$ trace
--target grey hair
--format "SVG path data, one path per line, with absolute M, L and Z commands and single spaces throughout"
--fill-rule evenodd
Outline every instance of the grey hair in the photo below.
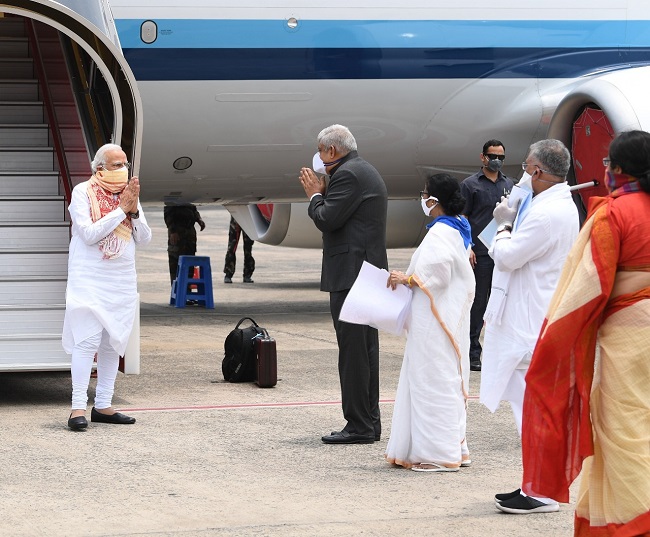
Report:
M 545 139 L 532 144 L 529 149 L 528 157 L 533 157 L 540 162 L 541 168 L 547 173 L 565 179 L 569 171 L 571 162 L 570 152 L 561 141 L 554 139 Z
M 102 146 L 98 149 L 93 160 L 91 164 L 91 168 L 94 174 L 96 172 L 98 167 L 101 166 L 103 167 L 106 163 L 105 158 L 106 153 L 110 151 L 122 151 L 122 147 L 116 144 L 109 143 Z
M 347 127 L 336 124 L 325 128 L 318 134 L 317 141 L 319 145 L 322 145 L 327 147 L 334 146 L 338 152 L 344 152 L 346 153 L 357 150 L 357 144 L 355 138 Z

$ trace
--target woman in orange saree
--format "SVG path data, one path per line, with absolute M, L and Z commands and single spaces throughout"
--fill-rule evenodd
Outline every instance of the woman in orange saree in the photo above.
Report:
M 522 440 L 524 472 L 522 490 L 530 495 L 551 497 L 568 503 L 570 485 L 582 470 L 575 516 L 575 536 L 604 536 L 629 537 L 650 534 L 650 321 L 650 134 L 641 130 L 621 133 L 610 145 L 609 157 L 604 160 L 609 197 L 591 199 L 588 217 L 568 258 L 537 343 L 526 379 Z

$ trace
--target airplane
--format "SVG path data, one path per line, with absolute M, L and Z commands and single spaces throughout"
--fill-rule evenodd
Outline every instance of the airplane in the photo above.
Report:
M 280 5 L 261 0 L 193 0 L 190 4 L 170 0 L 10 0 L 2 5 L 0 71 L 0 237 L 0 286 L 2 290 L 0 355 L 21 355 L 19 369 L 66 368 L 64 357 L 43 358 L 56 344 L 66 272 L 68 227 L 65 208 L 71 187 L 90 176 L 89 160 L 99 146 L 111 140 L 123 146 L 142 182 L 142 203 L 216 203 L 225 206 L 254 240 L 274 245 L 320 248 L 320 235 L 307 216 L 305 196 L 297 177 L 299 169 L 311 163 L 319 130 L 336 122 L 348 126 L 356 137 L 360 154 L 381 172 L 389 192 L 388 247 L 414 247 L 424 237 L 426 220 L 416 199 L 428 173 L 445 171 L 461 179 L 477 171 L 482 143 L 495 137 L 505 142 L 507 158 L 504 173 L 517 178 L 529 144 L 548 136 L 562 140 L 573 152 L 570 182 L 580 184 L 603 178 L 602 160 L 615 133 L 632 129 L 650 130 L 650 111 L 645 90 L 650 77 L 650 6 L 643 0 L 610 1 L 600 0 L 549 0 L 536 6 L 516 0 L 500 0 L 488 6 L 475 0 L 405 0 L 397 4 L 383 0 L 331 0 L 327 2 L 295 0 Z M 579 192 L 584 199 L 602 190 L 587 187 Z M 36 325 L 37 316 L 42 326 L 25 335 L 25 324 Z M 41 296 L 58 295 L 43 306 Z

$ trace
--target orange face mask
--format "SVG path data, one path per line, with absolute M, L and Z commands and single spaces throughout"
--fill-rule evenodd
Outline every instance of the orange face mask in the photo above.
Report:
M 103 189 L 114 194 L 120 193 L 126 186 L 128 182 L 128 170 L 125 166 L 117 170 L 98 170 L 95 174 L 96 181 Z

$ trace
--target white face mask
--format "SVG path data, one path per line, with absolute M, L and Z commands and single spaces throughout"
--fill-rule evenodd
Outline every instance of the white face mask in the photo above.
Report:
M 423 211 L 426 216 L 429 216 L 432 209 L 436 207 L 438 204 L 438 199 L 434 197 L 430 197 L 426 199 L 421 199 L 421 203 Z M 430 207 L 427 206 L 427 201 L 430 201 L 428 200 L 433 200 L 436 202 Z
M 313 163 L 312 168 L 315 173 L 324 175 L 326 174 L 325 165 L 320 157 L 320 155 L 318 152 L 314 155 L 313 159 Z
M 526 172 L 524 172 L 521 179 L 520 180 L 517 184 L 517 186 L 521 188 L 530 192 L 532 192 L 533 191 L 532 186 L 532 176 Z

